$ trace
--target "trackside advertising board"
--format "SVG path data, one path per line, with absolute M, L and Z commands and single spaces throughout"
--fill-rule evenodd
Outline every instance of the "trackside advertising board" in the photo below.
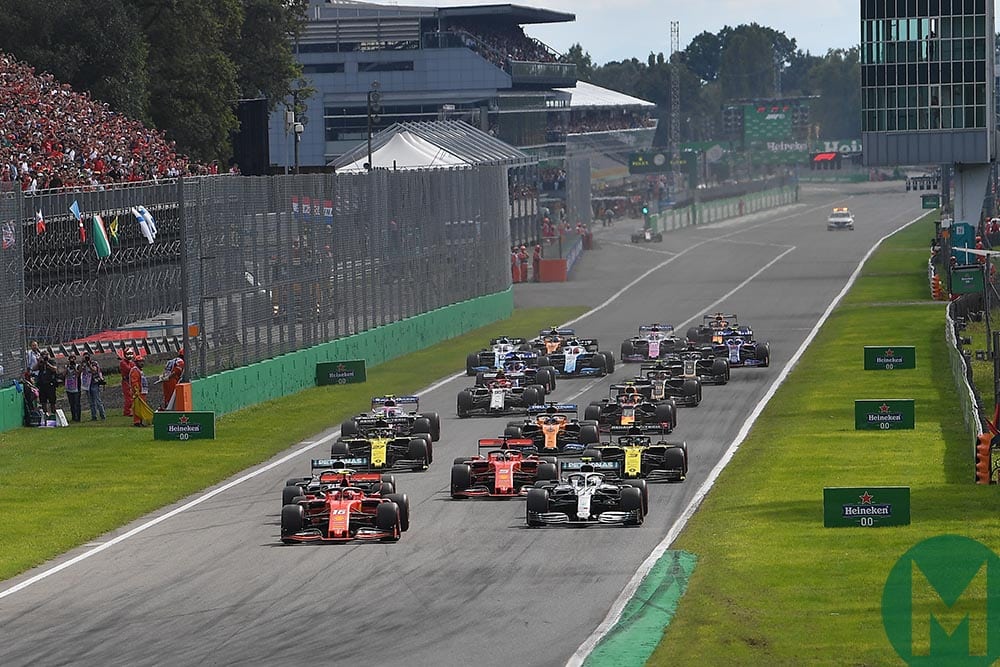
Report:
M 915 348 L 911 346 L 864 346 L 864 370 L 904 370 L 915 369 Z
M 881 399 L 879 400 L 855 400 L 855 430 L 888 430 L 915 429 L 914 399 Z
M 824 491 L 824 527 L 880 527 L 906 525 L 910 525 L 910 487 L 826 487 Z
M 215 412 L 182 412 L 164 411 L 154 413 L 153 420 L 153 428 L 154 440 L 161 440 L 184 441 L 199 439 L 215 439 Z
M 316 382 L 318 386 L 361 383 L 366 382 L 366 366 L 364 360 L 353 360 L 349 361 L 319 362 L 316 367 Z

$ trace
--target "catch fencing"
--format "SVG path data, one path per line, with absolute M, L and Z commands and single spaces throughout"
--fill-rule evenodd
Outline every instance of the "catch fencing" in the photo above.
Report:
M 58 352 L 109 339 L 169 339 L 151 351 L 168 358 L 185 338 L 187 369 L 193 379 L 357 333 L 472 298 L 503 291 L 509 287 L 510 207 L 506 167 L 485 166 L 459 169 L 257 177 L 222 176 L 179 180 L 91 192 L 58 191 L 29 196 L 18 193 L 0 194 L 0 222 L 6 239 L 0 257 L 0 378 L 6 384 L 24 370 L 26 342 L 33 340 Z M 94 242 L 93 215 L 101 215 L 106 230 L 118 229 L 108 257 L 99 258 Z M 150 244 L 131 208 L 144 206 L 155 220 L 156 236 Z M 83 229 L 69 210 L 75 200 L 82 215 Z M 44 232 L 37 223 L 38 210 L 46 223 Z

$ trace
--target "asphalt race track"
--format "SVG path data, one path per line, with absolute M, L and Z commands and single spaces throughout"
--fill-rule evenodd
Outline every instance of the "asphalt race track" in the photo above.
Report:
M 428 392 L 420 407 L 442 414 L 442 440 L 435 444 L 435 462 L 426 473 L 398 473 L 400 490 L 409 494 L 412 510 L 411 528 L 398 543 L 282 546 L 279 541 L 280 493 L 286 478 L 308 474 L 309 459 L 328 455 L 329 440 L 27 587 L 0 598 L 0 665 L 93 665 L 555 665 L 564 663 L 602 620 L 640 563 L 663 538 L 745 419 L 874 242 L 919 215 L 920 198 L 898 183 L 803 187 L 801 203 L 733 221 L 668 233 L 661 244 L 630 245 L 630 222 L 597 231 L 600 249 L 584 255 L 571 283 L 517 286 L 517 305 L 600 304 L 648 270 L 658 267 L 612 302 L 574 325 L 581 335 L 596 338 L 617 357 L 621 341 L 649 320 L 675 324 L 681 333 L 710 309 L 735 312 L 771 343 L 772 363 L 769 369 L 734 369 L 729 386 L 705 388 L 701 408 L 680 409 L 674 437 L 689 442 L 691 473 L 684 483 L 651 485 L 649 514 L 643 527 L 525 528 L 523 501 L 452 501 L 447 494 L 453 457 L 475 451 L 476 439 L 501 434 L 506 418 L 456 420 L 456 393 L 471 382 L 463 376 Z M 553 397 L 581 405 L 606 396 L 609 380 L 561 380 Z M 826 216 L 834 205 L 851 207 L 856 216 L 856 231 L 826 231 Z M 628 378 L 638 366 L 618 364 L 613 379 Z M 105 542 L 175 508 L 171 508 L 101 539 Z M 1 593 L 39 573 L 43 568 L 3 584 Z M 46 568 L 87 552 L 82 548 Z

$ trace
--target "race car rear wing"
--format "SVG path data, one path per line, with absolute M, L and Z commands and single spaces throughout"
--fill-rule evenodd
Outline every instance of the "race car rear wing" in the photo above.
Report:
M 546 403 L 537 405 L 529 406 L 527 410 L 528 415 L 547 414 L 552 414 L 572 412 L 575 415 L 578 411 L 578 404 L 572 404 Z
M 707 314 L 702 317 L 705 325 L 709 326 L 718 320 L 725 320 L 729 326 L 735 325 L 738 320 L 738 316 L 734 313 L 729 314 L 725 313 L 716 313 L 712 314 Z
M 503 343 L 507 343 L 513 345 L 522 345 L 527 343 L 527 339 L 519 337 L 498 337 L 490 340 L 489 344 L 491 346 Z
M 539 332 L 539 336 L 542 337 L 554 335 L 565 336 L 571 336 L 575 334 L 575 330 L 571 328 L 563 328 L 553 329 L 544 329 Z
M 616 461 L 569 460 L 561 460 L 559 464 L 560 473 L 575 472 L 596 472 L 609 471 L 614 472 L 620 470 L 621 466 L 620 462 Z
M 631 425 L 614 425 L 610 426 L 609 432 L 611 436 L 648 435 L 663 434 L 665 431 L 662 425 L 658 424 L 635 424 Z
M 670 334 L 674 332 L 674 328 L 672 325 L 654 324 L 647 325 L 641 325 L 638 332 L 643 333 L 658 332 L 666 334 Z
M 373 397 L 371 400 L 371 406 L 373 410 L 379 407 L 383 407 L 387 405 L 394 405 L 398 407 L 408 406 L 412 406 L 414 412 L 417 410 L 419 405 L 419 398 L 416 396 L 383 396 L 381 397 Z
M 478 440 L 478 447 L 481 449 L 512 449 L 517 450 L 532 449 L 536 448 L 534 440 L 526 438 L 509 438 L 504 437 L 500 438 L 486 438 Z
M 357 416 L 354 421 L 360 427 L 367 427 L 384 425 L 386 427 L 390 427 L 394 425 L 406 425 L 411 423 L 412 417 L 406 415 L 389 417 L 390 416 L 376 416 Z
M 345 457 L 343 458 L 319 459 L 313 459 L 310 467 L 314 470 L 318 469 L 335 470 L 349 470 L 355 467 L 369 467 L 369 457 Z

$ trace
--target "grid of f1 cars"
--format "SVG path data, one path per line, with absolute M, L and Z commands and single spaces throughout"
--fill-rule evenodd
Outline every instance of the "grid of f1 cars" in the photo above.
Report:
M 639 362 L 635 376 L 609 385 L 609 397 L 585 406 L 580 420 L 580 405 L 549 400 L 559 378 L 605 376 L 615 371 L 615 355 L 601 350 L 597 340 L 579 337 L 572 328 L 550 327 L 534 338 L 498 337 L 481 350 L 468 354 L 466 372 L 476 380 L 457 394 L 457 417 L 508 417 L 503 427 L 491 420 L 475 450 L 453 458 L 449 494 L 454 501 L 476 498 L 523 498 L 527 527 L 559 525 L 641 526 L 649 506 L 649 482 L 683 482 L 689 469 L 688 444 L 671 436 L 678 425 L 679 408 L 696 408 L 702 401 L 704 386 L 729 383 L 731 368 L 769 366 L 770 344 L 756 339 L 753 330 L 730 313 L 711 313 L 680 337 L 671 326 L 657 322 L 638 326 L 638 333 L 622 341 L 620 362 Z M 287 544 L 399 540 L 410 524 L 410 501 L 397 485 L 404 472 L 424 472 L 433 463 L 434 444 L 442 438 L 439 414 L 421 411 L 416 396 L 382 396 L 372 398 L 370 411 L 345 420 L 328 458 L 312 460 L 310 475 L 287 480 L 282 492 L 281 541 Z

